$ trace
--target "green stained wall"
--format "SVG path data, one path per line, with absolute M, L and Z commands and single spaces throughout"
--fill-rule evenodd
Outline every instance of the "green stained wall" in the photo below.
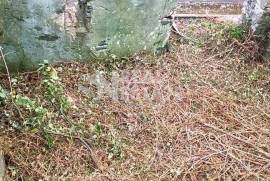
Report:
M 123 56 L 142 51 L 156 51 L 164 46 L 168 38 L 170 28 L 170 24 L 164 23 L 161 19 L 170 13 L 171 8 L 176 4 L 176 0 L 0 0 L 0 44 L 4 49 L 8 63 L 13 69 L 22 68 L 30 69 L 36 66 L 45 59 L 53 63 L 72 60 L 81 61 L 90 61 L 96 58 L 103 58 L 112 55 Z

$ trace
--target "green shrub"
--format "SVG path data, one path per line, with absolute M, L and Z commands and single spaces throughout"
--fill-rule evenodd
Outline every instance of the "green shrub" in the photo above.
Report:
M 229 37 L 230 38 L 235 39 L 240 41 L 243 40 L 247 32 L 247 28 L 244 26 L 230 26 L 224 31 L 226 31 Z
M 43 125 L 44 127 L 44 120 L 46 117 L 48 113 L 48 109 L 44 108 L 36 102 L 25 96 L 17 95 L 15 99 L 15 102 L 17 106 L 27 109 L 30 113 L 29 117 L 25 120 L 24 125 L 26 127 L 31 129 L 38 128 L 38 129 L 42 128 Z
M 42 84 L 44 88 L 45 92 L 44 93 L 46 100 L 47 100 L 53 104 L 56 105 L 62 114 L 67 112 L 70 107 L 70 104 L 67 98 L 64 93 L 63 87 L 58 76 L 58 74 L 56 70 L 52 67 L 45 61 L 44 64 L 41 64 L 39 70 L 38 68 L 39 72 L 43 75 L 43 80 Z

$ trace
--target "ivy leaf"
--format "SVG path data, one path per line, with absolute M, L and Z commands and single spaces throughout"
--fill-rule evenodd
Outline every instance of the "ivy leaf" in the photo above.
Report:
M 7 98 L 8 94 L 8 92 L 0 86 L 0 102 L 5 100 Z
M 29 98 L 25 96 L 17 95 L 15 101 L 15 103 L 19 106 L 21 106 L 29 110 L 32 110 L 35 106 L 35 101 L 33 101 Z

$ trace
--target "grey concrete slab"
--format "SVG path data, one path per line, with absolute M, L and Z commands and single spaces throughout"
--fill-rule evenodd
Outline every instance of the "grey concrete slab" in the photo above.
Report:
M 201 3 L 216 4 L 243 4 L 244 0 L 178 0 L 178 3 L 190 3 L 194 4 L 197 3 Z

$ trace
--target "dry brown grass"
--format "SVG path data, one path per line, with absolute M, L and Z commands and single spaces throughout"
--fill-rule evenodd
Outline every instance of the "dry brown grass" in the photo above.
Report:
M 219 35 L 221 29 L 209 29 L 208 25 L 213 21 L 191 22 L 184 21 L 179 24 L 183 33 L 192 39 L 187 41 L 174 35 L 171 40 L 171 52 L 158 57 L 147 55 L 137 55 L 129 59 L 130 64 L 123 66 L 114 65 L 114 71 L 120 73 L 134 71 L 136 75 L 125 77 L 120 86 L 129 85 L 128 92 L 129 100 L 123 99 L 115 102 L 107 96 L 94 100 L 96 93 L 94 88 L 90 86 L 91 93 L 85 94 L 78 91 L 79 85 L 89 85 L 82 76 L 93 73 L 93 69 L 86 65 L 75 63 L 61 66 L 63 70 L 59 71 L 66 93 L 73 101 L 73 108 L 67 116 L 75 123 L 80 124 L 83 128 L 83 138 L 86 144 L 79 139 L 55 134 L 55 144 L 52 149 L 47 149 L 41 135 L 36 133 L 22 132 L 15 130 L 8 124 L 8 119 L 19 120 L 9 107 L 3 108 L 0 113 L 3 124 L 0 135 L 0 144 L 5 153 L 8 165 L 7 179 L 29 179 L 33 180 L 55 178 L 78 180 L 216 180 L 270 180 L 270 68 L 268 63 L 250 61 L 247 50 L 242 48 L 226 38 L 221 39 L 221 44 L 217 43 L 223 35 Z M 22 74 L 17 77 L 20 83 L 14 86 L 17 92 L 28 95 L 33 98 L 41 99 L 40 78 L 35 74 Z M 159 93 L 151 99 L 146 98 L 143 94 L 144 87 L 150 92 L 155 90 Z M 56 123 L 67 129 L 73 129 L 70 125 L 64 123 L 61 116 L 56 117 Z M 168 91 L 168 87 L 175 88 L 177 96 L 172 96 Z M 108 70 L 108 65 L 103 63 L 97 67 L 105 71 Z M 97 133 L 94 128 L 97 123 L 101 123 L 101 132 Z M 141 81 L 151 71 L 150 81 Z M 6 78 L 3 74 L 1 85 L 7 85 Z M 10 113 L 10 117 L 4 116 L 4 112 Z

